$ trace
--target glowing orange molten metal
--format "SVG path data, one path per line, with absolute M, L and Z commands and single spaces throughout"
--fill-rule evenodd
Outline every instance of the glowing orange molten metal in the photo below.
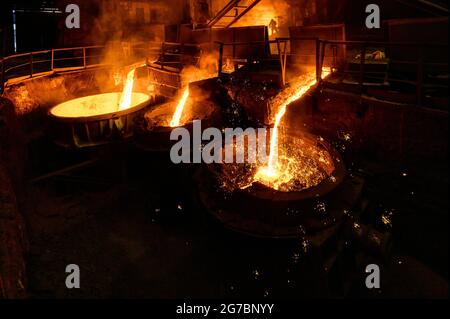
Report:
M 292 168 L 295 168 L 295 158 L 284 158 L 280 162 L 278 157 L 279 127 L 282 120 L 286 112 L 287 106 L 301 98 L 317 83 L 315 73 L 309 73 L 302 77 L 292 86 L 281 93 L 282 102 L 278 108 L 278 111 L 275 117 L 274 129 L 273 129 L 270 142 L 270 152 L 267 165 L 259 168 L 253 179 L 260 182 L 277 190 L 279 189 L 281 185 L 285 184 L 292 180 L 296 172 L 292 172 Z M 326 70 L 322 70 L 325 78 L 330 72 Z
M 56 117 L 71 118 L 90 117 L 109 114 L 113 114 L 117 112 L 117 106 L 121 98 L 121 92 L 115 92 L 113 93 L 106 93 L 83 97 L 67 101 L 56 106 L 49 112 Z M 134 92 L 130 96 L 130 108 L 148 101 L 150 97 L 147 94 Z
M 127 75 L 127 76 L 125 84 L 119 104 L 119 106 L 118 111 L 122 111 L 127 109 L 130 108 L 132 99 L 132 94 L 133 90 L 135 73 L 135 69 L 132 69 Z
M 176 127 L 180 126 L 181 117 L 183 113 L 184 108 L 189 97 L 189 86 L 187 86 L 184 91 L 179 101 L 174 114 L 170 123 L 171 128 L 172 127 Z

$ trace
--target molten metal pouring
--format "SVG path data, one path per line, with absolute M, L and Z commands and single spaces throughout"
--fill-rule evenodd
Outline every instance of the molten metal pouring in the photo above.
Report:
M 127 109 L 131 107 L 132 94 L 133 90 L 134 83 L 135 71 L 137 69 L 132 69 L 127 75 L 126 81 L 122 94 L 119 104 L 118 111 L 122 111 Z
M 278 154 L 279 126 L 287 110 L 287 106 L 303 97 L 317 82 L 316 80 L 315 73 L 310 73 L 300 79 L 292 87 L 281 93 L 287 96 L 281 104 L 278 112 L 275 117 L 275 122 L 270 144 L 270 150 L 269 159 L 267 165 L 260 168 L 254 176 L 254 180 L 278 190 L 282 184 L 289 182 L 293 177 L 294 172 L 290 172 L 290 164 L 296 159 L 288 159 L 284 165 L 278 160 Z M 322 70 L 325 77 L 329 75 L 329 70 Z
M 183 113 L 184 108 L 189 97 L 189 86 L 187 86 L 184 91 L 182 96 L 177 105 L 176 110 L 174 114 L 170 123 L 171 128 L 172 127 L 176 127 L 180 126 L 181 117 Z

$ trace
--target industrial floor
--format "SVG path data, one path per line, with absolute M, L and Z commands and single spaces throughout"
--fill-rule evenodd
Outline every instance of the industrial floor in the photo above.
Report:
M 195 193 L 195 186 L 190 177 L 197 167 L 183 167 L 170 164 L 167 154 L 153 154 L 143 153 L 132 146 L 71 172 L 65 172 L 29 182 L 19 207 L 25 216 L 30 249 L 27 259 L 29 290 L 32 298 L 232 298 L 236 297 L 259 298 L 321 298 L 448 297 L 448 165 L 429 167 L 419 175 L 368 161 L 357 163 L 351 170 L 365 178 L 366 184 L 363 197 L 366 203 L 366 211 L 362 222 L 369 224 L 381 231 L 392 233 L 393 242 L 392 249 L 385 257 L 378 257 L 351 245 L 339 257 L 344 274 L 323 266 L 321 250 L 307 249 L 301 240 L 274 240 L 253 238 L 231 232 L 214 221 L 201 207 Z M 74 155 L 43 141 L 29 155 L 39 164 L 44 158 L 46 165 L 30 166 L 34 176 L 39 176 L 60 169 L 63 162 L 72 165 L 87 160 L 81 155 Z M 374 261 L 381 263 L 382 289 L 369 291 L 364 284 L 366 275 L 362 266 Z M 76 263 L 81 269 L 81 288 L 69 290 L 65 285 L 65 266 Z

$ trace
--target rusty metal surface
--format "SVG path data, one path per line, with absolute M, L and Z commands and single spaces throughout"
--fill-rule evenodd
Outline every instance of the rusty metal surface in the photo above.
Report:
M 256 237 L 286 239 L 291 238 L 298 238 L 302 230 L 320 242 L 323 235 L 330 236 L 340 227 L 346 211 L 349 211 L 356 206 L 360 198 L 364 183 L 364 180 L 358 177 L 348 177 L 337 190 L 302 206 L 304 210 L 300 213 L 294 213 L 298 206 L 293 203 L 289 205 L 279 205 L 262 200 L 259 205 L 253 200 L 252 212 L 245 208 L 250 206 L 241 206 L 236 203 L 243 203 L 243 199 L 234 202 L 235 206 L 224 205 L 223 200 L 221 202 L 210 186 L 211 176 L 204 170 L 199 169 L 194 177 L 198 186 L 199 200 L 211 216 L 219 222 L 226 228 L 236 232 Z M 313 210 L 316 202 L 325 202 L 327 206 L 327 217 L 321 217 Z

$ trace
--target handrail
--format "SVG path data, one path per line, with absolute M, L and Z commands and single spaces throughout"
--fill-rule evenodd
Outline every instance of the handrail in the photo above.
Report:
M 31 54 L 35 55 L 42 54 L 50 53 L 52 51 L 50 50 L 46 50 L 42 51 L 35 51 L 26 53 L 18 54 L 13 55 L 2 58 L 0 58 L 0 62 L 6 61 L 12 59 L 20 57 L 29 56 Z
M 304 40 L 316 41 L 315 57 L 317 83 L 322 86 L 322 72 L 326 56 L 326 47 L 329 46 L 333 48 L 331 57 L 333 60 L 331 67 L 339 71 L 336 64 L 338 60 L 337 45 L 348 46 L 360 46 L 360 56 L 359 61 L 360 67 L 360 71 L 355 71 L 339 70 L 343 73 L 359 73 L 359 80 L 360 94 L 364 94 L 364 81 L 366 74 L 371 72 L 366 70 L 366 57 L 367 49 L 371 47 L 385 47 L 416 48 L 418 56 L 417 61 L 408 61 L 409 64 L 417 65 L 417 77 L 416 81 L 409 81 L 416 86 L 417 104 L 423 105 L 423 95 L 425 83 L 425 66 L 433 65 L 438 66 L 448 67 L 448 63 L 436 63 L 426 61 L 424 57 L 425 50 L 430 49 L 448 48 L 448 44 L 444 43 L 397 42 L 359 41 L 324 40 L 312 37 L 286 37 L 273 40 L 261 41 L 225 43 L 218 41 L 214 42 L 219 46 L 219 77 L 222 73 L 224 54 L 224 47 L 229 46 L 239 46 L 265 44 L 268 45 L 276 43 L 278 47 L 278 54 L 280 61 L 282 80 L 283 85 L 286 84 L 286 80 L 287 42 L 292 41 L 306 41 Z M 233 48 L 233 59 L 235 50 Z M 284 47 L 280 46 L 284 43 Z
M 200 60 L 202 51 L 201 46 L 197 44 L 186 43 L 166 42 L 162 42 L 161 49 L 159 58 L 156 64 L 154 65 L 158 65 L 157 69 L 164 70 L 167 65 L 179 63 L 175 61 L 166 61 L 165 57 L 169 57 L 172 56 L 177 57 L 190 56 L 194 60 Z M 197 48 L 201 55 L 190 54 L 186 54 L 184 48 Z M 179 48 L 179 53 L 173 53 L 169 51 L 174 48 Z
M 55 62 L 70 61 L 77 62 L 77 65 L 66 67 L 72 70 L 75 68 L 84 69 L 91 66 L 98 66 L 100 63 L 89 63 L 88 59 L 97 58 L 101 57 L 103 55 L 95 54 L 90 54 L 86 51 L 97 49 L 104 49 L 106 46 L 87 46 L 83 47 L 58 48 L 11 55 L 0 59 L 1 68 L 0 69 L 0 95 L 4 92 L 6 81 L 7 83 L 7 75 L 13 71 L 22 69 L 26 67 L 29 67 L 28 71 L 22 72 L 24 74 L 17 74 L 13 78 L 21 78 L 25 76 L 31 79 L 34 75 L 43 73 L 52 72 L 63 69 L 56 67 Z M 62 52 L 69 52 L 82 51 L 82 55 L 75 55 L 68 57 L 55 57 L 55 53 Z M 35 70 L 35 67 L 44 63 L 50 63 L 49 67 L 38 70 Z M 12 62 L 14 61 L 18 62 L 18 64 L 6 66 L 7 62 Z M 45 58 L 36 59 L 37 56 L 41 56 L 44 55 L 50 55 L 49 57 Z M 80 66 L 79 61 L 83 61 Z
M 184 43 L 167 42 L 163 42 L 162 44 L 163 46 L 167 45 L 172 46 L 177 46 L 194 47 L 198 47 L 200 46 L 196 44 Z
M 448 44 L 444 43 L 434 43 L 412 42 L 391 42 L 369 41 L 350 41 L 330 40 L 321 40 L 320 39 L 321 43 L 328 44 L 352 45 L 356 45 L 379 46 L 389 46 L 404 47 L 402 46 L 409 47 L 438 47 L 436 48 L 444 47 L 448 47 Z
M 66 68 L 71 70 L 78 69 L 85 69 L 88 67 L 106 65 L 96 62 L 105 54 L 96 52 L 97 49 L 106 49 L 106 46 L 100 45 L 93 45 L 91 46 L 85 46 L 65 48 L 56 48 L 45 50 L 16 54 L 0 58 L 0 94 L 3 94 L 6 83 L 9 79 L 26 77 L 31 78 L 37 74 L 59 71 Z M 71 65 L 60 67 L 56 65 L 58 62 L 62 63 L 71 61 L 77 65 Z M 61 58 L 56 55 L 60 52 L 72 52 L 71 57 L 64 53 Z M 8 79 L 8 74 L 14 71 L 18 72 Z M 43 66 L 44 63 L 49 63 L 48 67 Z M 21 71 L 19 70 L 24 69 L 29 66 L 28 70 Z M 39 65 L 38 71 L 34 68 Z M 82 52 L 82 54 L 76 53 L 77 52 Z M 159 46 L 162 43 L 158 42 Z M 48 55 L 47 57 L 41 55 Z M 94 58 L 96 61 L 92 61 Z
M 256 44 L 270 44 L 278 42 L 275 40 L 265 40 L 267 41 L 261 40 L 261 41 L 257 41 L 239 42 L 234 42 L 226 43 L 219 41 L 214 41 L 215 44 L 217 44 L 225 46 L 240 46 Z
M 412 61 L 408 61 L 408 64 L 416 65 L 416 79 L 407 81 L 405 80 L 392 80 L 390 81 L 401 83 L 399 82 L 408 83 L 414 85 L 416 89 L 416 104 L 420 106 L 423 105 L 424 99 L 424 90 L 426 78 L 425 71 L 425 66 L 433 65 L 448 66 L 448 63 L 430 63 L 425 60 L 425 50 L 432 48 L 433 49 L 448 48 L 448 44 L 442 43 L 430 43 L 408 42 L 387 42 L 365 41 L 346 41 L 324 40 L 320 40 L 322 47 L 322 51 L 325 55 L 325 49 L 327 45 L 336 46 L 336 45 L 351 46 L 360 46 L 359 65 L 359 71 L 355 71 L 343 70 L 343 74 L 350 73 L 355 74 L 359 74 L 358 84 L 359 86 L 359 92 L 361 95 L 365 94 L 365 85 L 364 81 L 368 73 L 372 73 L 366 70 L 366 55 L 368 47 L 386 47 L 390 48 L 394 47 L 407 48 L 414 48 L 417 55 L 417 59 Z M 321 62 L 318 68 L 322 69 L 324 57 L 322 57 Z M 390 62 L 402 64 L 402 61 L 395 61 L 391 60 Z
M 218 60 L 219 78 L 222 74 L 224 51 L 224 46 L 233 46 L 233 59 L 235 59 L 235 52 L 236 46 L 242 46 L 261 45 L 267 46 L 273 44 L 277 44 L 279 63 L 280 61 L 281 73 L 281 80 L 283 87 L 287 82 L 287 64 L 288 54 L 287 49 L 289 41 L 314 41 L 316 44 L 316 57 L 320 52 L 317 44 L 319 40 L 317 37 L 293 37 L 289 38 L 285 37 L 282 37 L 272 40 L 252 41 L 227 43 L 216 41 L 215 42 L 219 47 L 219 62 Z M 317 77 L 319 80 L 319 71 L 316 71 Z
M 84 47 L 80 47 L 66 48 L 59 48 L 51 49 L 56 52 L 61 51 L 68 51 L 73 50 L 73 51 L 77 50 L 86 49 L 105 48 L 105 46 L 88 46 Z

